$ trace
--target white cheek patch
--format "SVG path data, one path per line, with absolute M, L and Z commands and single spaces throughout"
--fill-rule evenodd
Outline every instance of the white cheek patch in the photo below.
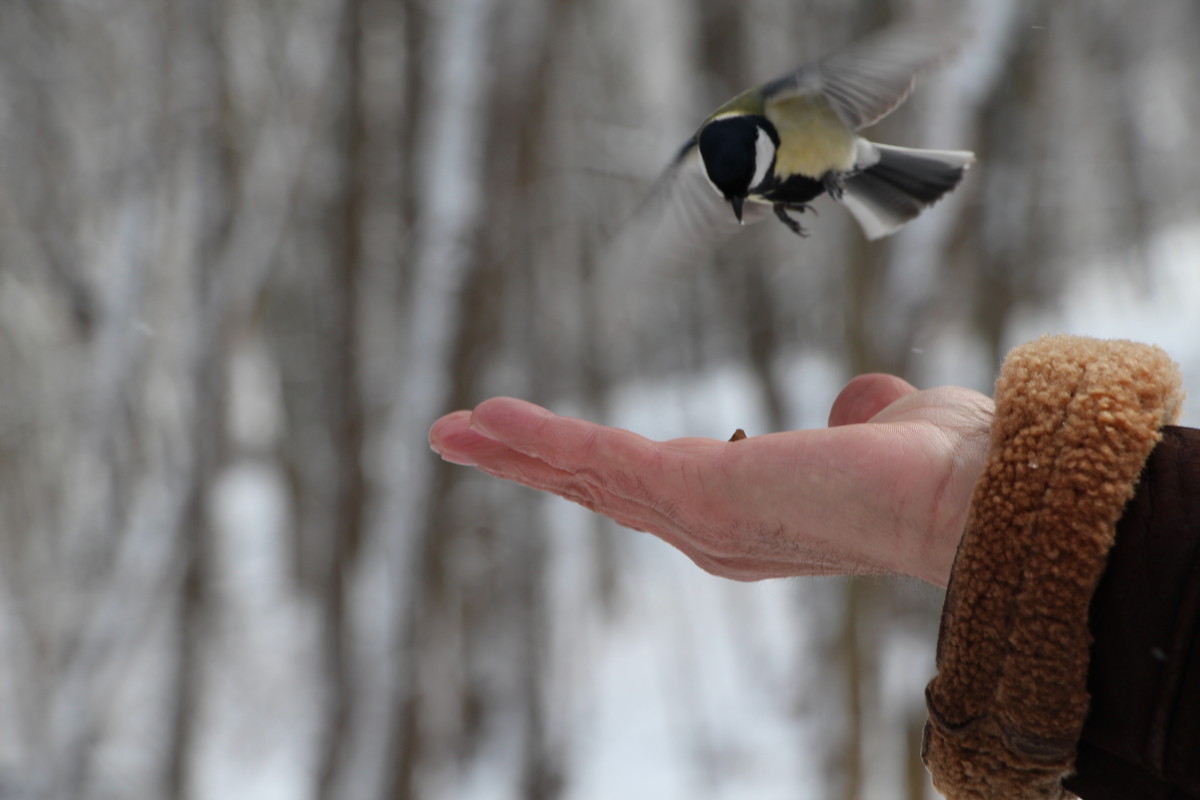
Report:
M 772 139 L 763 128 L 758 127 L 755 143 L 755 172 L 750 185 L 751 190 L 761 186 L 769 175 L 774 161 L 776 149 Z

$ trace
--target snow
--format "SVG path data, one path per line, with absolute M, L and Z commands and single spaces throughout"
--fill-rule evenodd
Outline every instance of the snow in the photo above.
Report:
M 621 595 L 614 618 L 604 620 L 596 609 L 580 609 L 578 596 L 564 599 L 555 628 L 560 651 L 576 652 L 564 697 L 571 780 L 565 797 L 574 800 L 597 798 L 796 797 L 806 769 L 818 766 L 805 756 L 802 728 L 796 726 L 793 697 L 798 688 L 790 668 L 808 637 L 804 626 L 795 624 L 796 593 L 805 587 L 787 580 L 746 586 L 702 574 L 683 556 L 652 537 L 605 525 L 601 535 L 617 537 L 622 556 Z M 586 512 L 563 503 L 546 502 L 545 510 L 564 533 L 556 558 L 568 575 L 588 550 L 591 525 Z M 560 591 L 567 588 L 570 578 L 555 581 Z
M 259 800 L 300 800 L 311 790 L 319 728 L 319 695 L 302 691 L 317 670 L 317 618 L 314 609 L 297 597 L 288 574 L 286 492 L 282 477 L 265 463 L 249 460 L 226 471 L 216 485 L 212 502 L 219 581 L 217 586 L 213 644 L 205 653 L 206 702 L 201 710 L 205 725 L 200 725 L 194 792 L 200 798 L 244 797 Z
M 1137 252 L 1120 253 L 1087 269 L 1072 269 L 1059 301 L 1051 308 L 1027 308 L 1013 317 L 1007 332 L 1007 344 L 1014 346 L 1047 333 L 1067 333 L 1105 338 L 1120 338 L 1159 345 L 1182 366 L 1185 386 L 1192 389 L 1184 406 L 1183 423 L 1200 421 L 1200 223 L 1192 223 L 1171 228 L 1152 240 L 1145 248 L 1145 264 L 1140 263 Z

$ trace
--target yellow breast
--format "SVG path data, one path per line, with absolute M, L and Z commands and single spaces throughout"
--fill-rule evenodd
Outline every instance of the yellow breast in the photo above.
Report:
M 816 179 L 820 178 L 830 171 L 842 172 L 849 171 L 854 165 L 856 156 L 855 135 L 836 115 L 823 98 L 803 96 L 767 103 L 766 114 L 778 131 L 781 142 L 776 154 L 775 175 L 783 180 L 797 174 Z

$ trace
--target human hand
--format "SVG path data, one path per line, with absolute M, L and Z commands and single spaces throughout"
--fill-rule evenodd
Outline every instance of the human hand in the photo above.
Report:
M 697 438 L 655 442 L 628 431 L 556 415 L 531 403 L 500 397 L 438 419 L 429 433 L 430 445 L 446 460 L 567 498 L 633 529 L 652 533 L 679 549 L 707 572 L 739 580 L 818 574 L 902 573 L 945 587 L 964 526 L 971 491 L 985 461 L 993 402 L 982 394 L 957 386 L 920 391 L 895 376 L 872 374 L 857 377 L 842 389 L 831 409 L 828 428 L 761 435 L 734 442 Z

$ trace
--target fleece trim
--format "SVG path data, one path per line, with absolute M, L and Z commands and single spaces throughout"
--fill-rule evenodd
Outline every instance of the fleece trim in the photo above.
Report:
M 1179 370 L 1160 348 L 1128 342 L 1056 335 L 1019 347 L 1009 354 L 996 385 L 996 412 L 987 462 L 973 493 L 966 529 L 957 552 L 943 612 L 937 652 L 937 674 L 925 692 L 929 714 L 922 754 L 936 788 L 951 800 L 1055 800 L 1068 796 L 1061 783 L 1073 770 L 1075 749 L 1088 709 L 1087 681 L 1089 654 L 1088 607 L 1115 537 L 1116 525 L 1164 425 L 1174 421 L 1182 399 Z

